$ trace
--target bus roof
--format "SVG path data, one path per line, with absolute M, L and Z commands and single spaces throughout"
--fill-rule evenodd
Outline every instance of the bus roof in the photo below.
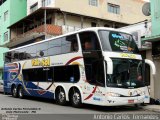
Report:
M 72 32 L 61 35 L 54 37 L 41 41 L 33 43 L 19 47 L 8 50 L 10 51 L 8 52 L 12 51 L 23 48 L 34 45 L 48 41 L 59 38 L 74 34 L 87 31 L 91 31 L 106 30 L 111 31 L 124 32 L 129 34 L 131 34 L 123 30 L 114 29 L 114 28 L 100 27 L 92 27 L 90 28 L 86 28 Z

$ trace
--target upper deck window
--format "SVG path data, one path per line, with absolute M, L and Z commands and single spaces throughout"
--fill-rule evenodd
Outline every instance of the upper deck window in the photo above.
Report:
M 91 51 L 100 50 L 100 47 L 98 39 L 96 33 L 94 32 L 86 31 L 88 32 L 83 32 L 79 34 L 81 44 L 83 52 L 84 51 Z
M 26 47 L 21 48 L 16 50 L 5 53 L 5 62 L 13 62 L 21 60 L 37 58 L 42 57 L 52 56 L 57 55 L 70 53 L 77 52 L 79 48 L 78 47 L 78 42 L 76 34 L 71 34 L 73 35 L 70 35 L 58 38 L 48 41 L 47 41 L 33 45 Z
M 102 44 L 102 47 L 104 51 L 108 51 L 123 52 L 135 53 L 139 53 L 138 47 L 137 46 L 132 36 L 128 34 L 120 32 L 112 31 L 100 30 L 99 33 Z

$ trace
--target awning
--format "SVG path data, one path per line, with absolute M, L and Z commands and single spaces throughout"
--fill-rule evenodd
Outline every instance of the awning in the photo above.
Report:
M 160 35 L 155 35 L 157 36 L 152 36 L 144 38 L 142 38 L 142 41 L 151 42 L 153 42 L 160 41 Z

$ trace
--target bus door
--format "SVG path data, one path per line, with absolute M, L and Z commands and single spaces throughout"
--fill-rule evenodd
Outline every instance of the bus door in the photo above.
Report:
M 85 32 L 79 33 L 79 36 L 81 44 L 84 61 L 84 63 L 86 78 L 87 84 L 84 85 L 84 89 L 83 90 L 85 94 L 84 95 L 84 99 L 86 103 L 91 102 L 100 102 L 102 99 L 102 97 L 105 92 L 105 85 L 104 68 L 104 62 L 101 50 L 98 39 L 95 32 L 92 32 L 89 31 Z

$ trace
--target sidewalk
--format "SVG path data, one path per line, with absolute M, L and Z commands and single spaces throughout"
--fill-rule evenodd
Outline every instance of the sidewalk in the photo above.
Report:
M 145 105 L 147 106 L 142 106 L 142 109 L 151 111 L 158 112 L 160 113 L 160 105 Z

